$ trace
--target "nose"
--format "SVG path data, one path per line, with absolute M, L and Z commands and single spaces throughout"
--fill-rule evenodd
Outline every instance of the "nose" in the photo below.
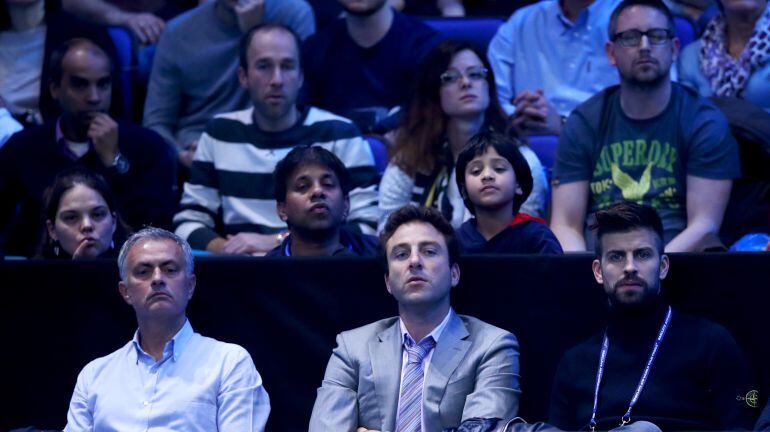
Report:
M 639 46 L 640 49 L 650 50 L 650 43 L 649 39 L 647 35 L 642 35 L 641 38 Z
M 153 287 L 159 287 L 164 285 L 165 283 L 163 279 L 163 275 L 161 267 L 157 267 L 153 269 L 152 277 L 152 281 L 151 282 Z
M 323 197 L 325 194 L 323 186 L 319 183 L 317 182 L 312 185 L 311 190 L 311 196 L 314 197 Z
M 90 216 L 87 215 L 83 217 L 81 224 L 81 230 L 85 232 L 92 231 L 93 229 L 93 223 L 90 217 Z
M 415 250 L 416 251 L 413 251 L 411 255 L 410 254 L 409 265 L 410 269 L 415 268 L 413 269 L 418 269 L 422 268 L 422 258 L 419 252 Z
M 485 167 L 482 172 L 482 180 L 489 180 L 494 178 L 494 170 L 489 167 Z
M 271 82 L 270 80 L 271 85 L 275 86 L 279 86 L 282 85 L 283 81 L 283 73 L 280 66 L 275 66 L 273 69 L 271 76 Z
M 626 259 L 624 269 L 624 273 L 629 274 L 633 274 L 637 273 L 637 265 L 633 256 L 633 254 L 629 254 L 629 255 Z
M 467 88 L 471 86 L 471 80 L 466 74 L 462 73 L 459 80 L 460 86 L 462 88 Z
M 92 85 L 88 87 L 88 88 L 86 96 L 88 102 L 92 104 L 97 104 L 101 102 L 101 93 L 96 85 Z

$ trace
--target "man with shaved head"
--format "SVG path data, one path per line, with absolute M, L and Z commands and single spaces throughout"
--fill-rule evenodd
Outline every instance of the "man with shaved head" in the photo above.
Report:
M 50 76 L 49 91 L 61 109 L 61 115 L 50 123 L 22 131 L 13 136 L 0 151 L 0 252 L 12 255 L 32 255 L 39 240 L 42 226 L 40 217 L 45 191 L 59 171 L 74 165 L 80 165 L 99 173 L 106 178 L 116 195 L 118 212 L 129 225 L 138 229 L 144 225 L 169 226 L 175 207 L 175 168 L 173 155 L 161 137 L 153 131 L 112 119 L 107 112 L 111 102 L 113 78 L 111 61 L 102 49 L 88 39 L 79 38 L 67 41 L 52 52 L 50 60 Z

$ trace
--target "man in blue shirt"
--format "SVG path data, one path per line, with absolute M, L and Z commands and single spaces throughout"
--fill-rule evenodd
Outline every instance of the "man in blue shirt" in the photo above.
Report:
M 194 332 L 185 314 L 187 304 L 193 294 L 196 282 L 191 249 L 185 241 L 170 232 L 156 228 L 145 228 L 131 237 L 122 247 L 118 260 L 121 278 L 119 289 L 121 296 L 135 310 L 139 328 L 130 342 L 110 355 L 91 361 L 80 373 L 70 404 L 65 431 L 118 431 L 163 429 L 185 431 L 263 431 L 270 411 L 269 398 L 248 352 L 240 346 L 217 341 Z
M 563 117 L 567 116 L 576 106 L 603 89 L 618 82 L 617 76 L 604 53 L 604 45 L 607 40 L 606 29 L 610 14 L 620 0 L 544 0 L 516 11 L 506 23 L 500 27 L 488 48 L 488 57 L 495 74 L 499 98 L 506 113 L 512 116 L 513 125 L 522 133 L 559 133 Z

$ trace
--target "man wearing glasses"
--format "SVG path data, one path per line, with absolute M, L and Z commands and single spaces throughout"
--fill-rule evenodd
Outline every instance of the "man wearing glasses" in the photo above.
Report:
M 618 70 L 620 85 L 607 88 L 578 107 L 568 119 L 560 139 L 553 174 L 553 201 L 551 227 L 565 251 L 584 251 L 591 247 L 589 236 L 584 235 L 587 216 L 623 199 L 648 204 L 656 209 L 663 221 L 665 252 L 695 251 L 703 249 L 703 245 L 716 238 L 730 193 L 732 179 L 740 175 L 738 148 L 724 117 L 715 106 L 692 91 L 671 82 L 669 71 L 679 52 L 679 41 L 674 35 L 673 15 L 660 0 L 623 0 L 611 14 L 606 52 L 609 60 Z

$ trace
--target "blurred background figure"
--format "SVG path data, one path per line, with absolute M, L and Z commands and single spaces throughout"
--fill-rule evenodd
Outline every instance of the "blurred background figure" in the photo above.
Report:
M 125 238 L 125 231 L 120 222 L 116 211 L 114 198 L 109 186 L 102 176 L 80 168 L 76 168 L 62 172 L 57 176 L 47 194 L 45 213 L 47 232 L 39 254 L 42 258 L 65 259 L 100 258 L 115 258 Z
M 485 57 L 469 44 L 445 40 L 429 53 L 417 74 L 411 100 L 407 106 L 401 126 L 397 132 L 395 149 L 380 184 L 380 207 L 383 212 L 382 221 L 393 211 L 407 204 L 438 208 L 454 227 L 458 227 L 471 216 L 464 204 L 455 179 L 454 166 L 459 152 L 471 137 L 482 130 L 492 130 L 504 134 L 507 130 L 507 119 L 499 104 L 492 71 Z M 526 146 L 520 146 L 521 153 L 527 160 L 534 178 L 534 186 L 529 198 L 522 206 L 521 211 L 536 216 L 542 215 L 547 187 L 544 171 L 536 155 Z
M 735 97 L 744 99 L 770 112 L 770 11 L 767 0 L 721 0 L 718 4 L 721 12 L 708 23 L 700 39 L 684 48 L 678 62 L 679 82 L 697 90 L 702 96 Z

